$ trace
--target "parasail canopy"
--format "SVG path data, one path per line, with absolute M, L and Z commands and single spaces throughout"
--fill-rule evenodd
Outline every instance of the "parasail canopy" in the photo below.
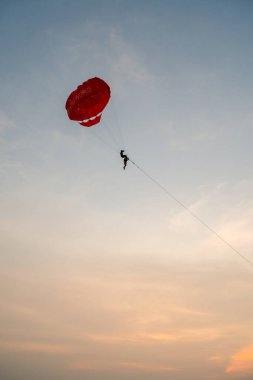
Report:
M 65 107 L 68 113 L 68 117 L 72 120 L 78 121 L 81 125 L 86 127 L 90 127 L 100 122 L 103 111 L 109 101 L 110 97 L 110 88 L 108 84 L 103 80 L 97 77 L 95 77 L 86 81 L 77 87 L 77 89 L 72 92 L 67 99 Z

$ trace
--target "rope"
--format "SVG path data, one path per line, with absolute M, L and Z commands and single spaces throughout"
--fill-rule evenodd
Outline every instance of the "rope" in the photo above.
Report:
M 129 158 L 130 162 L 151 181 L 161 189 L 165 193 L 172 199 L 176 202 L 192 216 L 196 220 L 201 224 L 221 241 L 231 249 L 235 253 L 239 256 L 246 262 L 252 266 L 253 266 L 253 262 L 250 260 L 231 244 L 204 221 L 197 215 L 193 212 L 182 202 L 173 195 L 167 188 L 162 185 L 155 179 L 137 164 Z M 94 132 L 94 137 L 95 137 L 102 142 L 111 150 L 117 153 L 119 151 L 100 136 Z M 124 148 L 124 141 L 123 134 L 121 130 L 120 123 L 118 123 L 118 127 L 120 138 Z M 116 113 L 114 108 L 113 111 L 117 119 Z
M 108 122 L 104 120 L 102 120 L 101 125 L 102 123 L 102 127 L 101 132 L 103 128 L 104 133 L 106 133 L 116 148 L 116 146 L 118 147 L 122 145 L 120 140 L 116 133 L 115 135 L 115 129 L 114 132 L 111 126 L 111 123 Z
M 253 262 L 251 261 L 234 247 L 231 244 L 205 222 L 194 213 L 185 205 L 179 200 L 169 191 L 155 179 L 150 175 L 143 169 L 138 165 L 130 159 L 129 160 L 129 161 L 150 180 L 155 184 L 172 199 L 175 201 L 183 208 L 194 218 L 206 228 L 220 240 L 225 244 L 235 253 L 239 256 L 245 261 L 249 264 L 253 266 Z
M 105 145 L 112 151 L 116 152 L 118 155 L 118 149 L 117 149 L 111 144 L 95 132 L 95 130 L 93 130 L 92 133 L 88 134 L 89 135 L 92 137 L 94 137 Z
M 120 144 L 123 148 L 125 151 L 125 145 L 123 133 L 120 122 L 119 121 L 118 115 L 116 111 L 116 108 L 115 108 L 113 100 L 111 100 L 112 109 L 113 115 L 114 113 L 114 118 L 117 125 L 117 128 L 120 141 Z

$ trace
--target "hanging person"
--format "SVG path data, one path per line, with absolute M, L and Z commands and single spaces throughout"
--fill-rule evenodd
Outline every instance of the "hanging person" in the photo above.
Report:
M 127 166 L 127 162 L 129 159 L 127 155 L 125 153 L 124 155 L 124 150 L 121 150 L 120 153 L 120 155 L 123 159 L 124 165 L 123 169 L 125 170 L 126 166 Z

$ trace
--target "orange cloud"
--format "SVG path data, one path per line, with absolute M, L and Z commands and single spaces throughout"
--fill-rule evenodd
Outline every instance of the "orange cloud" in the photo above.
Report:
M 133 370 L 147 371 L 151 371 L 168 372 L 177 371 L 177 369 L 173 367 L 165 366 L 157 363 L 135 362 L 121 361 L 117 362 L 95 361 L 74 361 L 69 364 L 69 369 L 74 370 L 104 370 L 108 369 L 110 370 L 122 368 Z
M 79 360 L 81 361 L 73 361 L 68 364 L 68 369 L 77 371 L 80 370 L 101 370 L 103 367 L 100 365 L 99 365 L 93 361 L 87 362 L 89 361 L 85 361 Z
M 164 366 L 159 364 L 153 363 L 135 362 L 120 362 L 119 365 L 121 367 L 136 369 L 148 371 L 156 371 L 167 372 L 176 371 L 176 368 L 172 367 Z
M 130 342 L 142 344 L 153 343 L 155 342 L 160 343 L 178 342 L 205 341 L 211 341 L 216 339 L 220 337 L 222 333 L 219 329 L 213 328 L 204 328 L 200 329 L 183 329 L 176 332 L 167 333 L 159 332 L 130 332 L 129 334 L 115 335 L 98 335 L 94 334 L 86 336 L 89 339 L 95 341 L 105 342 L 109 344 L 117 344 L 121 342 Z
M 218 355 L 214 355 L 214 356 L 209 357 L 209 361 L 215 362 L 218 363 L 222 362 L 226 359 L 222 356 Z
M 49 354 L 58 353 L 64 353 L 69 352 L 71 351 L 69 347 L 63 345 L 59 345 L 47 343 L 42 343 L 27 341 L 3 341 L 1 342 L 0 343 L 0 351 L 3 352 L 30 352 L 51 353 Z
M 229 373 L 243 372 L 244 373 L 253 373 L 253 345 L 244 348 L 240 351 L 234 354 L 232 357 L 230 365 L 226 368 L 226 372 Z

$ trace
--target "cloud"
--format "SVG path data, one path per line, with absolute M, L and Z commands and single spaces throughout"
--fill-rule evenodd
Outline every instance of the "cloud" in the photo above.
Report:
M 114 59 L 112 65 L 113 75 L 134 80 L 138 82 L 149 82 L 153 79 L 153 75 L 150 74 L 146 66 L 142 64 L 138 55 L 132 46 L 127 42 L 123 38 L 117 30 L 113 29 L 110 33 L 109 40 L 109 44 L 114 55 Z
M 19 134 L 16 122 L 8 115 L 4 112 L 0 110 L 0 173 L 3 177 L 4 181 L 11 178 L 11 176 L 20 178 L 25 179 L 26 177 L 24 166 L 17 157 L 16 155 L 18 151 L 24 149 L 25 145 L 25 139 L 16 136 L 16 132 L 18 136 Z
M 0 110 L 0 133 L 1 133 L 8 130 L 15 128 L 16 125 L 14 121 L 7 116 L 4 112 Z
M 64 86 L 68 86 L 73 82 L 88 79 L 89 76 L 98 75 L 109 81 L 112 87 L 114 94 L 121 95 L 122 93 L 129 95 L 129 85 L 136 83 L 139 85 L 153 85 L 155 76 L 151 73 L 146 64 L 142 59 L 135 46 L 125 39 L 119 28 L 100 25 L 96 25 L 92 23 L 88 23 L 85 30 L 90 34 L 90 39 L 83 39 L 83 32 L 80 37 L 70 35 L 68 40 L 59 49 L 58 54 L 62 59 L 57 58 L 58 73 L 55 74 L 57 81 L 60 74 Z M 97 39 L 97 34 L 101 35 L 101 39 Z M 84 61 L 85 59 L 86 75 L 84 69 Z M 92 33 L 92 29 L 96 29 L 96 33 Z M 56 81 L 53 77 L 51 81 Z
M 220 329 L 215 327 L 211 328 L 205 327 L 207 328 L 192 328 L 184 329 L 176 328 L 178 329 L 173 328 L 171 332 L 167 331 L 159 331 L 139 332 L 138 330 L 135 332 L 127 334 L 107 335 L 90 335 L 88 339 L 100 342 L 104 342 L 108 344 L 129 343 L 133 343 L 141 345 L 146 344 L 167 344 L 173 342 L 180 342 L 184 343 L 189 342 L 196 342 L 211 341 L 219 339 L 223 335 L 225 330 L 224 327 Z
M 229 373 L 235 373 L 252 374 L 253 376 L 253 345 L 252 345 L 245 347 L 238 352 L 233 355 L 227 368 L 226 367 L 226 372 Z
M 220 363 L 224 362 L 225 358 L 224 356 L 218 355 L 214 355 L 208 358 L 208 360 L 212 362 L 219 363 Z
M 176 368 L 167 366 L 163 366 L 155 363 L 139 362 L 121 362 L 118 364 L 122 367 L 123 367 L 131 369 L 138 369 L 148 371 L 158 371 L 167 372 L 176 371 Z
M 70 352 L 71 350 L 68 346 L 57 344 L 43 343 L 39 342 L 27 341 L 1 341 L 0 344 L 0 351 L 3 352 L 31 352 L 29 353 L 36 352 L 41 353 L 56 354 L 60 354 Z
M 231 260 L 239 260 L 243 263 L 242 259 L 234 252 L 233 248 L 252 261 L 251 252 L 251 247 L 253 242 L 252 235 L 252 227 L 253 205 L 251 197 L 253 186 L 253 181 L 241 181 L 235 184 L 229 183 L 219 183 L 211 189 L 204 187 L 199 187 L 199 194 L 194 200 L 182 201 L 189 212 L 181 207 L 177 213 L 175 213 L 166 218 L 166 224 L 170 231 L 173 232 L 173 237 L 177 239 L 177 246 L 187 247 L 188 240 L 192 242 L 192 246 L 188 250 L 184 249 L 188 256 L 191 256 L 191 250 L 196 260 L 196 249 L 201 252 L 205 252 L 204 260 L 209 259 L 222 261 L 226 256 L 226 261 Z M 197 248 L 193 249 L 193 241 Z M 179 241 L 180 236 L 184 237 Z
M 151 362 L 125 361 L 92 361 L 80 360 L 78 361 L 73 361 L 69 363 L 68 368 L 72 370 L 101 370 L 99 371 L 106 370 L 115 370 L 120 369 L 131 370 L 144 371 L 153 372 L 151 371 L 160 372 L 173 372 L 178 370 L 173 367 L 161 365 L 162 364 Z

